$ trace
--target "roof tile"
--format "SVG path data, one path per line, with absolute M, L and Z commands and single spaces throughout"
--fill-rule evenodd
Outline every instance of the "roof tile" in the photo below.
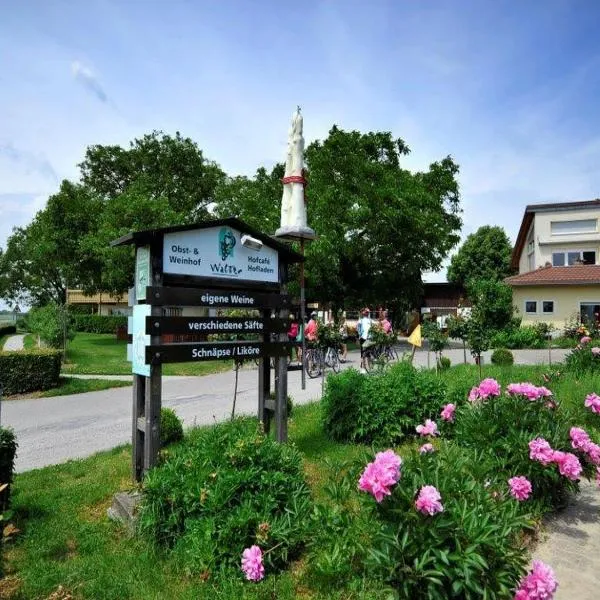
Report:
M 540 268 L 536 270 L 506 278 L 505 282 L 512 286 L 539 285 L 583 285 L 600 284 L 600 265 L 575 265 L 571 266 L 555 267 L 549 266 Z

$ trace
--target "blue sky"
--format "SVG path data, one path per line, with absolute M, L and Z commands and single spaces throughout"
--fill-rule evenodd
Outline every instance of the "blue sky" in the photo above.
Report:
M 0 247 L 14 226 L 25 225 L 64 178 L 75 178 L 87 144 L 125 143 L 156 128 L 191 136 L 207 154 L 230 173 L 252 174 L 257 167 L 283 160 L 289 118 L 297 103 L 303 107 L 306 141 L 324 137 L 334 122 L 344 129 L 389 130 L 406 141 L 413 152 L 404 164 L 414 170 L 450 153 L 460 165 L 465 236 L 484 224 L 503 225 L 514 241 L 526 203 L 600 198 L 600 3 L 594 1 L 401 1 L 323 2 L 162 0 L 0 1 Z M 428 279 L 443 280 L 443 271 Z

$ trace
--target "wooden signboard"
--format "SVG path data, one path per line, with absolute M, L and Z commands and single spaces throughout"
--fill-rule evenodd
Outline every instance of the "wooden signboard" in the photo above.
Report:
M 184 343 L 153 345 L 146 347 L 146 364 L 155 364 L 215 360 L 248 360 L 270 356 L 287 356 L 295 344 L 287 342 L 241 342 L 214 342 Z
M 177 334 L 213 334 L 228 333 L 241 334 L 284 333 L 289 329 L 289 324 L 281 319 L 273 318 L 268 319 L 247 317 L 146 317 L 146 333 L 150 335 Z
M 112 242 L 112 246 L 132 244 L 136 247 L 135 298 L 133 342 L 135 363 L 134 368 L 132 439 L 133 478 L 138 482 L 156 463 L 160 446 L 160 419 L 163 363 L 227 359 L 259 359 L 258 380 L 258 416 L 268 430 L 271 417 L 275 419 L 277 441 L 287 442 L 287 356 L 294 344 L 289 342 L 286 334 L 292 301 L 286 293 L 287 265 L 305 260 L 286 245 L 234 218 L 229 218 L 196 224 L 130 233 Z M 238 308 L 256 311 L 253 317 L 210 317 L 166 316 L 164 307 Z M 238 340 L 229 342 L 161 343 L 161 336 L 166 334 L 235 334 Z M 270 401 L 271 387 L 269 357 L 275 357 L 275 402 Z M 243 340 L 243 335 L 258 339 Z

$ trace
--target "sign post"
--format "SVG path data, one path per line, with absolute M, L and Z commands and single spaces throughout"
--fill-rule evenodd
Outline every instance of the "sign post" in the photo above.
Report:
M 155 465 L 160 447 L 160 426 L 162 367 L 163 363 L 232 359 L 259 359 L 258 382 L 258 416 L 267 431 L 274 415 L 276 424 L 276 440 L 287 442 L 287 355 L 294 344 L 289 342 L 286 335 L 291 301 L 286 293 L 287 265 L 305 260 L 285 245 L 233 217 L 199 224 L 131 233 L 113 242 L 113 246 L 132 244 L 136 246 L 135 297 L 131 327 L 131 357 L 134 376 L 132 423 L 132 473 L 134 481 L 140 481 L 146 472 Z M 210 308 L 243 308 L 253 312 L 255 316 L 242 317 L 208 316 Z M 271 400 L 270 357 L 275 359 L 275 401 Z M 207 338 L 227 333 L 228 341 Z M 171 340 L 176 335 L 185 340 L 175 343 Z M 234 333 L 236 341 L 229 339 Z

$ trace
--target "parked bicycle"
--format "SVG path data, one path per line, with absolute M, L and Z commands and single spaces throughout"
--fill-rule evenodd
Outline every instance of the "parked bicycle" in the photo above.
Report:
M 339 356 L 337 347 L 329 346 L 322 348 L 319 346 L 307 347 L 304 362 L 304 367 L 308 376 L 314 378 L 321 376 L 326 368 L 331 368 L 335 373 L 339 372 L 341 368 Z

